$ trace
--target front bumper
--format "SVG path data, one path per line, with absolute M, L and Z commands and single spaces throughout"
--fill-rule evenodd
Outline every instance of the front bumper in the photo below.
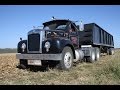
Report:
M 53 60 L 57 61 L 62 60 L 62 54 L 22 54 L 18 53 L 17 55 L 16 53 L 16 58 L 19 59 L 27 59 L 32 60 L 30 59 L 35 60 Z

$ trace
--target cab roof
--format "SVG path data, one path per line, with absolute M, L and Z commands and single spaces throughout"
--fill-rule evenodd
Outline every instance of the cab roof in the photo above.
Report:
M 49 21 L 43 23 L 44 27 L 45 26 L 52 23 L 57 22 L 63 23 L 62 22 L 64 23 L 71 22 L 72 22 L 72 21 L 68 19 L 69 20 L 65 19 L 57 19 Z

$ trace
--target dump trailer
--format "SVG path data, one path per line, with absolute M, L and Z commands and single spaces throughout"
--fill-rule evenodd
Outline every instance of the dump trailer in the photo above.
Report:
M 80 45 L 84 45 L 82 46 L 87 45 L 92 45 L 90 46 L 99 48 L 100 52 L 103 53 L 111 54 L 111 56 L 114 52 L 113 48 L 114 50 L 114 45 L 113 36 L 110 34 L 105 30 L 101 28 L 101 27 L 94 23 L 88 23 L 90 24 L 85 24 L 84 27 L 84 31 L 79 32 L 79 41 Z
M 80 28 L 78 24 L 77 26 L 74 21 L 63 19 L 55 19 L 43 23 L 43 29 L 38 29 L 38 28 L 30 30 L 27 35 L 27 39 L 26 40 L 22 40 L 18 42 L 16 58 L 19 60 L 19 66 L 23 68 L 26 68 L 32 65 L 33 66 L 42 66 L 53 65 L 53 64 L 59 68 L 65 70 L 69 70 L 73 65 L 73 63 L 78 62 L 85 60 L 90 62 L 94 62 L 98 60 L 99 60 L 101 52 L 102 53 L 106 53 L 110 55 L 114 54 L 114 47 L 113 36 L 106 31 L 101 28 L 101 27 L 94 23 L 85 24 L 84 26 L 84 30 L 82 31 L 78 28 Z

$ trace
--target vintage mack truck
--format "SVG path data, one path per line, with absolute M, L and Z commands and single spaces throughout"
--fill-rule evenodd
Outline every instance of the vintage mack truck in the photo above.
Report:
M 95 62 L 95 61 L 99 60 L 101 53 L 106 53 L 110 55 L 113 55 L 114 53 L 114 45 L 113 36 L 99 26 L 95 23 L 84 24 L 84 30 L 80 30 L 80 25 L 76 25 L 76 23 L 75 22 L 68 19 L 55 19 L 43 23 L 43 28 L 41 29 L 35 28 L 37 29 L 30 30 L 27 35 L 27 40 L 23 40 L 19 41 L 17 48 L 17 51 L 16 58 L 19 59 L 19 65 L 23 68 L 25 68 L 32 65 L 37 66 L 41 66 L 49 63 L 50 64 L 55 64 L 61 69 L 65 70 L 69 70 L 73 65 L 73 63 L 78 62 L 84 60 L 91 62 Z

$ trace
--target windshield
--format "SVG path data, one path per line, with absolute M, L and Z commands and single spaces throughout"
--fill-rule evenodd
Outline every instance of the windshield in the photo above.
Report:
M 65 23 L 61 22 L 53 22 L 55 23 L 51 23 L 43 27 L 45 28 L 42 29 L 51 30 L 65 30 L 67 27 L 67 23 L 63 22 Z

